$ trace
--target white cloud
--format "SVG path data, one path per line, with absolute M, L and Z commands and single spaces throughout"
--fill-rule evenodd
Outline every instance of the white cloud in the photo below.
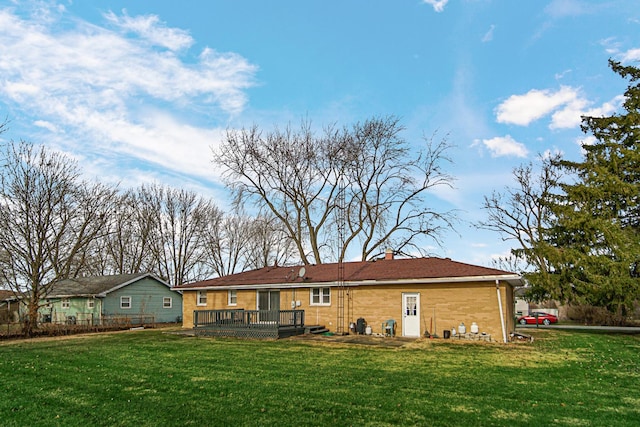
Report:
M 640 48 L 636 48 L 634 49 L 630 49 L 625 52 L 621 54 L 620 58 L 621 62 L 627 63 L 632 62 L 640 61 Z
M 577 98 L 568 102 L 560 109 L 554 112 L 549 127 L 551 129 L 565 129 L 578 127 L 581 122 L 581 116 L 588 104 L 586 100 L 579 98 Z
M 622 43 L 614 37 L 608 37 L 610 38 L 603 39 L 599 42 L 603 47 L 608 55 L 615 57 L 619 61 L 623 63 L 631 63 L 640 61 L 640 48 L 632 48 L 622 52 Z
M 17 100 L 22 100 L 31 96 L 35 96 L 41 89 L 35 85 L 24 82 L 5 82 L 4 87 L 4 91 L 6 95 L 10 98 Z
M 149 41 L 154 45 L 166 47 L 168 49 L 175 51 L 187 48 L 193 44 L 193 40 L 187 31 L 174 28 L 167 28 L 160 22 L 158 17 L 154 15 L 131 17 L 127 15 L 126 10 L 123 10 L 123 16 L 118 16 L 110 11 L 104 15 L 106 19 L 118 27 L 126 31 L 130 31 Z
M 563 150 L 556 147 L 557 148 L 549 148 L 543 151 L 540 156 L 543 159 L 548 159 L 552 157 L 557 155 L 562 156 L 564 156 L 564 152 Z
M 495 29 L 495 25 L 491 25 L 489 29 L 485 34 L 482 39 L 482 42 L 488 42 L 493 40 L 493 34 Z
M 577 89 L 566 86 L 561 86 L 560 90 L 554 91 L 533 89 L 523 95 L 512 95 L 495 109 L 498 123 L 507 123 L 526 126 L 550 113 L 559 107 L 568 104 L 579 101 L 579 94 Z
M 580 146 L 589 145 L 594 145 L 597 141 L 597 139 L 592 135 L 588 135 L 583 137 L 576 139 L 576 144 Z
M 615 37 L 609 37 L 599 41 L 599 44 L 604 48 L 606 53 L 610 55 L 616 55 L 618 54 L 620 50 L 621 44 Z
M 597 142 L 597 139 L 592 135 L 586 135 L 586 136 L 578 138 L 575 141 L 576 145 L 580 147 L 580 151 L 582 155 L 583 155 L 587 154 L 583 147 L 593 145 Z
M 52 131 L 51 139 L 63 149 L 114 158 L 117 154 L 126 155 L 166 168 L 174 173 L 196 174 L 201 177 L 212 178 L 210 146 L 220 139 L 218 131 L 200 128 L 189 122 L 210 117 L 228 117 L 242 112 L 247 102 L 246 89 L 253 86 L 257 67 L 236 53 L 221 53 L 206 47 L 196 58 L 183 51 L 194 43 L 186 31 L 167 27 L 154 16 L 133 17 L 108 13 L 105 18 L 115 29 L 97 26 L 80 20 L 64 17 L 64 9 L 53 9 L 29 17 L 17 14 L 12 9 L 0 9 L 0 96 L 16 111 L 23 110 L 33 117 L 34 124 L 42 131 Z M 179 50 L 187 59 L 177 56 Z
M 433 187 L 429 191 L 429 193 L 441 200 L 445 202 L 458 208 L 463 207 L 467 201 L 464 197 L 464 195 L 460 188 L 442 185 Z
M 512 95 L 496 108 L 496 122 L 523 126 L 527 126 L 534 121 L 550 115 L 551 119 L 549 129 L 568 129 L 578 127 L 582 121 L 582 116 L 588 116 L 599 117 L 613 114 L 622 104 L 624 96 L 616 96 L 610 101 L 603 103 L 600 107 L 589 108 L 592 102 L 583 97 L 579 89 L 565 86 L 556 91 L 534 89 L 523 95 Z
M 48 130 L 53 133 L 56 133 L 60 132 L 59 128 L 54 124 L 50 122 L 41 120 L 36 120 L 35 122 L 34 120 L 34 125 Z
M 566 70 L 560 73 L 556 73 L 554 76 L 554 77 L 556 80 L 560 80 L 564 78 L 564 77 L 572 72 L 571 68 Z
M 115 128 L 109 127 L 110 123 L 105 123 L 104 133 L 108 139 L 119 142 L 120 146 L 119 151 L 123 152 L 161 166 L 166 169 L 181 171 L 198 176 L 213 176 L 215 171 L 211 164 L 211 153 L 210 148 L 221 141 L 222 129 L 204 129 L 181 123 L 169 115 L 163 112 L 147 111 L 146 116 L 140 124 L 129 123 L 125 121 Z
M 588 12 L 587 6 L 580 1 L 576 0 L 554 0 L 545 7 L 545 12 L 554 18 L 560 18 L 568 16 L 576 16 L 581 15 Z
M 436 12 L 442 12 L 444 9 L 449 0 L 423 0 L 424 3 L 431 5 Z
M 523 158 L 529 155 L 525 145 L 513 139 L 509 134 L 503 137 L 496 137 L 489 139 L 484 139 L 481 141 L 475 141 L 473 145 L 477 145 L 481 142 L 490 152 L 492 157 L 514 156 Z
M 568 103 L 564 108 L 556 112 L 552 116 L 552 121 L 550 125 L 550 129 L 571 128 L 578 127 L 582 121 L 582 116 L 598 117 L 602 117 L 611 115 L 620 108 L 625 99 L 623 95 L 618 95 L 610 101 L 604 103 L 599 107 L 587 109 L 589 103 L 585 100 L 577 99 L 573 102 Z

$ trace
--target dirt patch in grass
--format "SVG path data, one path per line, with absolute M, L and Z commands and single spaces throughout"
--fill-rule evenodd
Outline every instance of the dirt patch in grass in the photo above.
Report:
M 288 338 L 288 340 L 297 341 L 302 341 L 320 345 L 358 345 L 379 347 L 394 348 L 403 347 L 415 341 L 415 338 L 395 337 L 383 337 L 363 335 L 322 335 L 306 334 Z

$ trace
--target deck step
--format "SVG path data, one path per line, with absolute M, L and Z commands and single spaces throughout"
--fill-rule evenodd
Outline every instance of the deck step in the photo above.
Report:
M 308 326 L 305 328 L 305 332 L 308 333 L 315 334 L 319 334 L 329 332 L 328 328 L 327 330 L 324 325 L 314 325 L 312 326 Z

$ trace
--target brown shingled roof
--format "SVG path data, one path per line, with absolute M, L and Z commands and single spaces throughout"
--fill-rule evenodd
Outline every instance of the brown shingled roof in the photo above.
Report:
M 430 279 L 444 279 L 505 276 L 504 280 L 517 280 L 518 276 L 515 273 L 453 261 L 449 259 L 432 257 L 426 258 L 382 260 L 344 263 L 344 282 L 384 281 Z M 176 290 L 234 286 L 302 284 L 303 287 L 305 283 L 331 283 L 337 281 L 338 271 L 338 263 L 330 264 L 310 265 L 304 266 L 304 276 L 300 278 L 299 273 L 302 266 L 292 267 L 268 267 L 202 281 L 177 286 Z

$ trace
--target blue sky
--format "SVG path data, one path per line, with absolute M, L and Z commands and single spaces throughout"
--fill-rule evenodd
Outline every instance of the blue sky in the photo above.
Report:
M 482 197 L 511 183 L 511 169 L 549 151 L 561 151 L 568 158 L 579 159 L 581 141 L 590 142 L 580 129 L 580 114 L 599 115 L 618 111 L 626 83 L 607 67 L 609 57 L 634 66 L 640 63 L 640 2 L 634 0 L 590 1 L 437 0 L 267 1 L 226 0 L 46 1 L 0 1 L 0 117 L 10 118 L 10 130 L 0 138 L 30 140 L 76 157 L 88 176 L 128 187 L 144 182 L 157 182 L 194 190 L 212 197 L 224 208 L 229 196 L 220 182 L 220 171 L 211 166 L 212 154 L 226 128 L 256 125 L 268 130 L 309 118 L 316 127 L 332 123 L 346 125 L 373 117 L 395 115 L 401 118 L 407 140 L 419 142 L 423 135 L 445 137 L 455 145 L 447 171 L 456 178 L 455 188 L 434 190 L 428 202 L 438 210 L 459 209 L 461 221 L 456 232 L 445 236 L 443 248 L 432 247 L 432 254 L 487 266 L 494 257 L 507 254 L 511 245 L 495 234 L 473 228 L 472 223 L 483 218 Z

